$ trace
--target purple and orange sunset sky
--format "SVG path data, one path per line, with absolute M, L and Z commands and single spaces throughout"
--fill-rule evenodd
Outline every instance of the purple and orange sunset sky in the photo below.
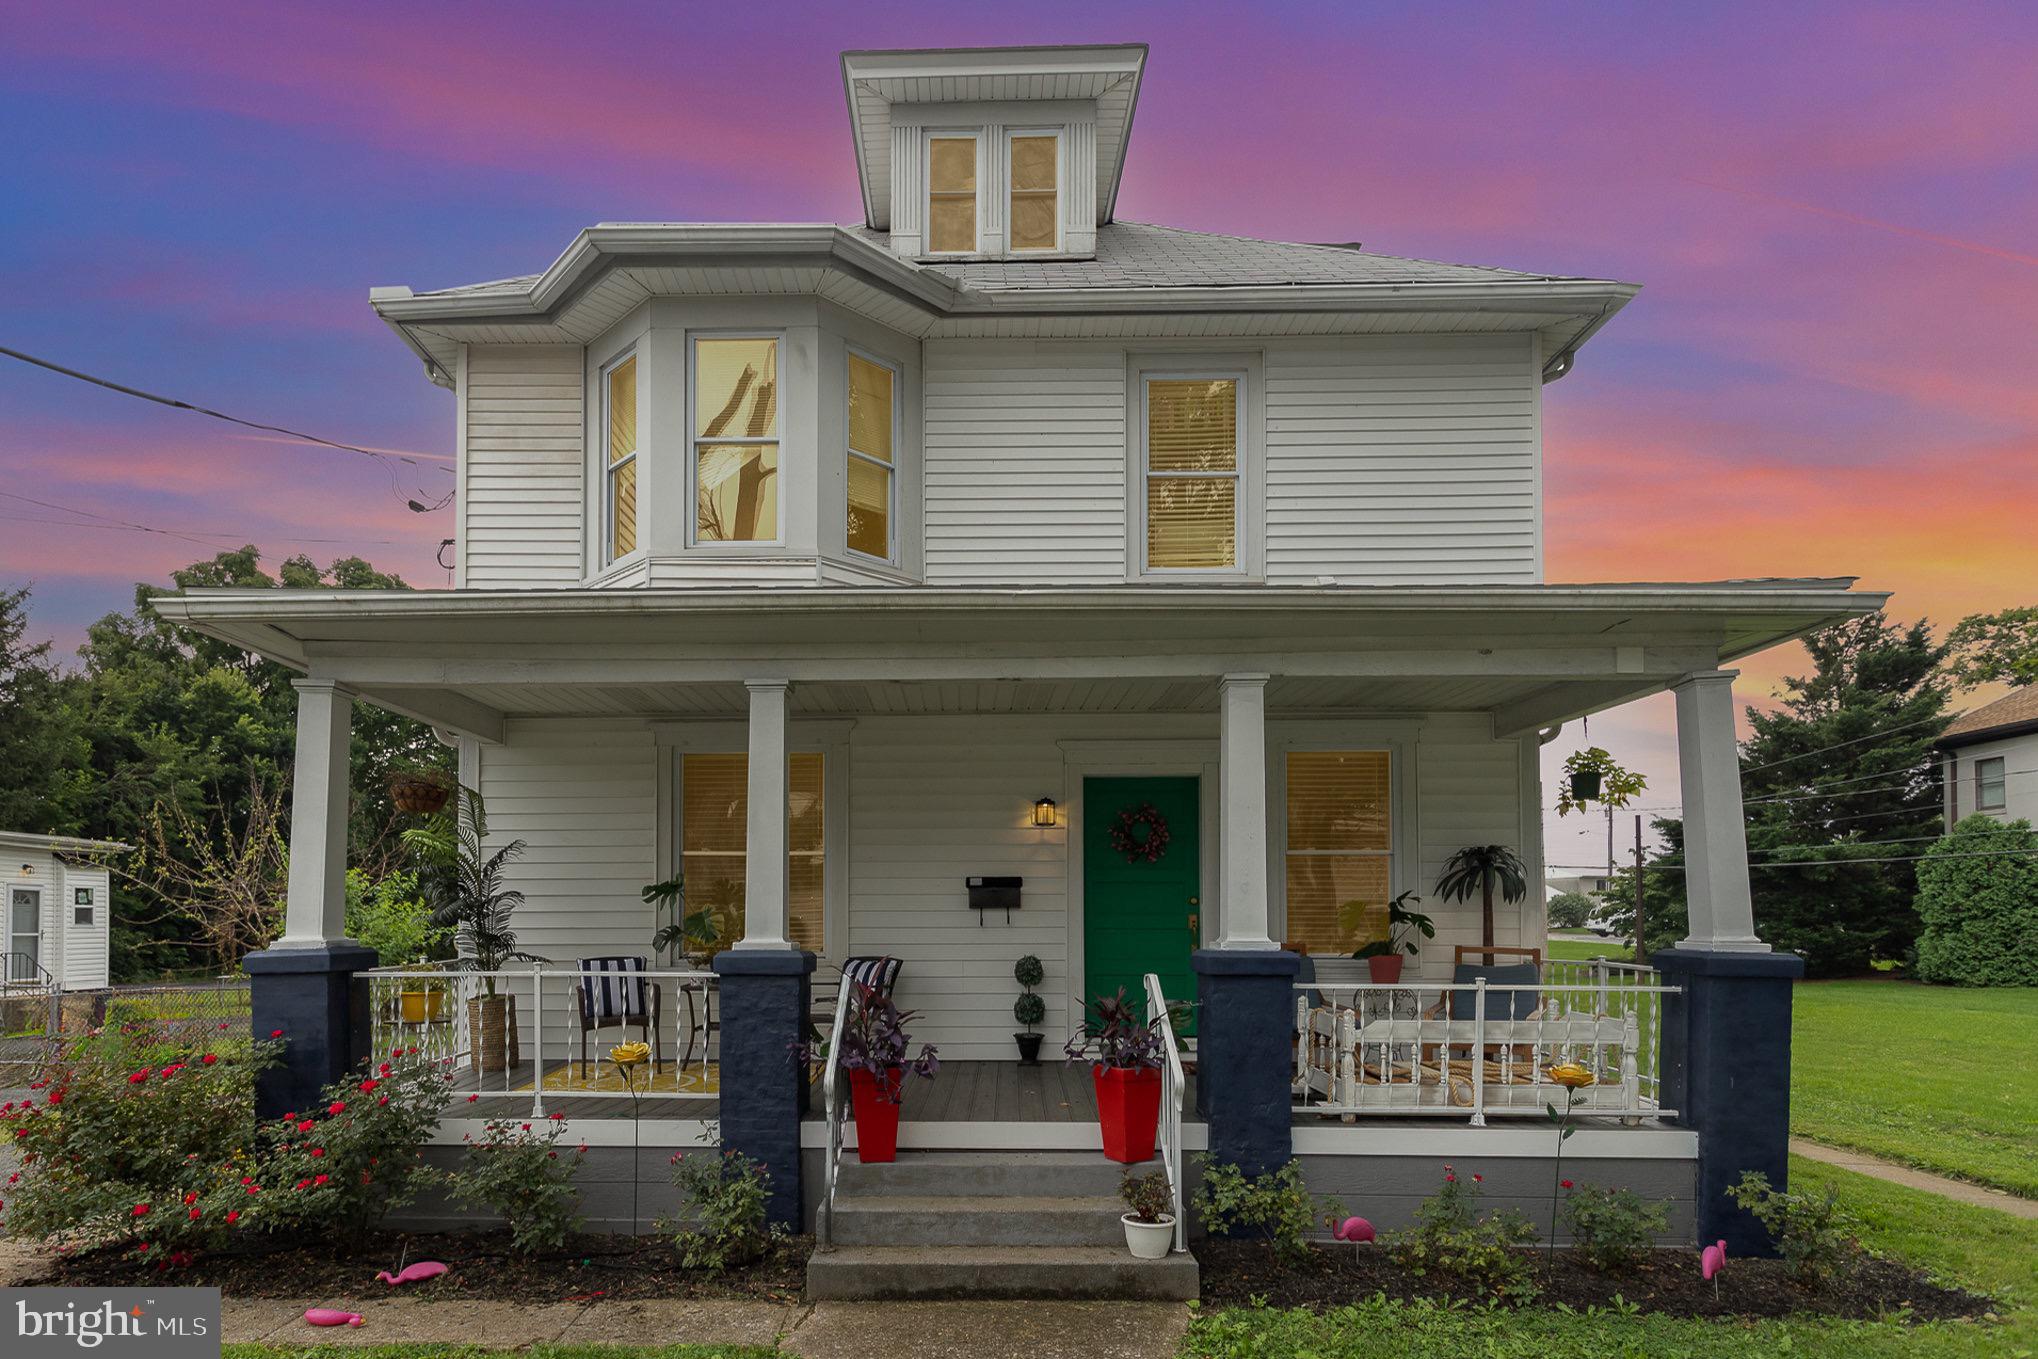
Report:
M 1122 219 L 1638 282 L 1646 289 L 1545 395 L 1549 580 L 1590 581 L 1845 573 L 1897 592 L 1893 613 L 1946 625 L 1963 613 L 2038 600 L 2038 6 L 1169 4 L 567 5 L 0 3 L 0 344 L 243 416 L 418 458 L 422 471 L 252 434 L 0 360 L 0 490 L 46 503 L 0 498 L 0 582 L 34 587 L 32 627 L 69 652 L 89 621 L 188 560 L 251 541 L 269 557 L 361 555 L 423 587 L 448 583 L 432 558 L 452 519 L 405 509 L 448 488 L 453 404 L 366 307 L 370 285 L 444 286 L 542 269 L 583 226 L 602 220 L 856 221 L 859 207 L 837 56 L 842 48 L 1143 41 L 1152 49 L 1118 208 Z M 1652 775 L 1651 805 L 1676 800 L 1668 711 L 1660 699 L 1594 721 L 1591 738 Z M 1590 863 L 1603 851 L 1573 821 L 1549 846 L 1553 863 Z M 1778 654 L 1745 667 L 1744 696 L 1759 701 L 1793 657 Z

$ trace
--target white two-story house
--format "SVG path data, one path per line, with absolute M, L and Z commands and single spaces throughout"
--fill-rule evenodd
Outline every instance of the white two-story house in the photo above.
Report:
M 1564 722 L 1670 688 L 1677 691 L 1694 949 L 1752 950 L 1728 665 L 1878 602 L 1841 579 L 1595 584 L 1545 582 L 1543 403 L 1637 286 L 1124 221 L 1118 200 L 1147 50 L 1104 47 L 846 53 L 841 70 L 862 194 L 853 225 L 729 222 L 594 224 L 537 273 L 457 287 L 373 289 L 371 305 L 447 394 L 459 455 L 449 592 L 189 592 L 163 612 L 305 672 L 287 949 L 338 939 L 346 720 L 355 701 L 420 717 L 459 745 L 462 781 L 483 794 L 496 840 L 521 839 L 519 942 L 551 960 L 654 953 L 645 886 L 683 873 L 688 911 L 713 907 L 721 955 L 816 954 L 822 993 L 846 958 L 900 959 L 896 996 L 949 1061 L 1011 1062 L 1016 959 L 1041 959 L 1049 1051 L 1077 1024 L 1085 998 L 1156 980 L 1170 999 L 1197 999 L 1199 956 L 1307 953 L 1327 980 L 1385 931 L 1389 898 L 1414 891 L 1438 926 L 1406 975 L 1448 983 L 1461 946 L 1541 946 L 1543 894 L 1483 907 L 1434 896 L 1444 863 L 1466 846 L 1508 845 L 1541 882 L 1539 745 Z

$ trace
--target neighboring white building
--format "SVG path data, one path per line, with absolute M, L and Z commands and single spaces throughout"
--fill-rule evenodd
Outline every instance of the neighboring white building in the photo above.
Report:
M 1949 726 L 1936 745 L 1941 754 L 1946 822 L 1948 828 L 1978 811 L 2006 821 L 2019 819 L 2038 823 L 2038 686 L 2025 686 L 1992 703 L 1963 714 Z
M 1545 879 L 1546 899 L 1553 899 L 1559 895 L 1574 894 L 1597 897 L 1605 892 L 1610 881 L 1608 876 L 1603 873 L 1549 877 Z
M 0 913 L 0 976 L 9 988 L 42 988 L 54 983 L 66 990 L 102 988 L 109 984 L 110 882 L 103 856 L 128 849 L 124 844 L 62 836 L 0 831 L 0 876 L 5 879 L 4 913 Z

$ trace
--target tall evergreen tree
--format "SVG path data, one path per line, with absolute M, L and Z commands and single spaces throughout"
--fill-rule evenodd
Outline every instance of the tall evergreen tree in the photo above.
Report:
M 67 699 L 67 682 L 51 662 L 49 642 L 27 643 L 29 590 L 0 591 L 0 722 L 0 829 L 41 833 L 76 833 L 83 827 L 82 815 L 91 793 L 84 766 L 87 743 Z

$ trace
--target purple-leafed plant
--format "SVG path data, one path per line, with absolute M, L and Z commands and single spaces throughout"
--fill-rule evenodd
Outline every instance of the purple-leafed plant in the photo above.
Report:
M 1149 1021 L 1143 1020 L 1121 986 L 1114 996 L 1098 996 L 1089 1006 L 1091 1018 L 1083 1030 L 1071 1036 L 1064 1048 L 1067 1059 L 1073 1062 L 1087 1057 L 1108 1069 L 1157 1070 L 1165 1061 L 1164 1043 L 1158 1030 L 1160 1015 Z
M 880 1100 L 890 1103 L 899 1102 L 899 1088 L 887 1078 L 894 1070 L 932 1080 L 939 1066 L 936 1046 L 922 1043 L 918 1057 L 908 1060 L 910 1041 L 905 1026 L 918 1017 L 916 1012 L 901 1010 L 890 997 L 859 981 L 855 986 L 841 1032 L 830 1041 L 839 1044 L 838 1065 L 846 1071 L 864 1071 L 874 1075 Z M 825 1061 L 829 1043 L 810 1040 L 793 1045 L 794 1060 L 805 1065 Z

